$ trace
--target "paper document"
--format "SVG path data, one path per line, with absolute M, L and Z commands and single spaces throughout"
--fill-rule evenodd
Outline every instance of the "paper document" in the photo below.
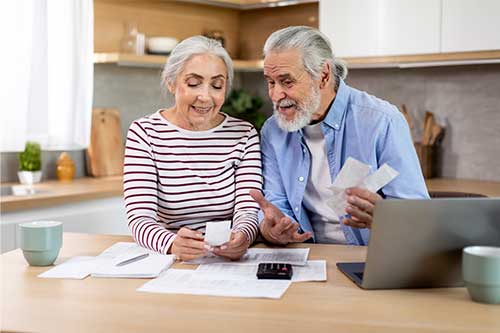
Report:
M 386 164 L 382 165 L 379 169 L 370 175 L 368 175 L 371 167 L 358 161 L 353 158 L 349 157 L 346 161 L 330 188 L 333 194 L 331 198 L 327 200 L 327 204 L 333 211 L 336 215 L 337 219 L 339 219 L 346 214 L 347 202 L 347 195 L 344 190 L 350 187 L 358 187 L 365 188 L 372 192 L 376 192 L 393 180 L 399 173 L 388 165 Z
M 204 241 L 208 244 L 212 246 L 218 246 L 228 242 L 230 240 L 231 232 L 231 221 L 229 220 L 227 221 L 209 222 L 206 224 L 205 235 Z
M 281 280 L 242 280 L 228 279 L 214 275 L 187 269 L 169 269 L 159 277 L 146 283 L 136 290 L 143 292 L 164 293 L 171 294 L 184 294 L 235 297 L 260 298 L 269 298 L 276 299 L 280 298 L 290 285 L 291 281 Z
M 99 263 L 92 272 L 91 277 L 98 277 L 121 278 L 152 278 L 157 277 L 163 271 L 167 269 L 174 263 L 176 259 L 174 255 L 164 255 L 141 247 L 135 243 L 122 242 L 118 242 L 101 253 L 97 258 Z M 117 263 L 124 259 L 136 256 L 142 253 L 149 253 L 148 257 L 123 266 L 116 266 Z
M 257 264 L 263 262 L 269 262 L 288 263 L 292 265 L 302 266 L 306 264 L 309 252 L 309 248 L 297 248 L 293 249 L 289 248 L 281 249 L 253 248 L 249 248 L 239 261 L 231 261 L 228 259 L 221 257 L 211 256 L 185 262 L 187 264 L 210 264 L 217 263 L 234 262 L 242 264 Z
M 219 263 L 217 264 L 205 264 L 198 266 L 197 271 L 202 272 L 212 277 L 221 278 L 232 280 L 258 280 L 256 275 L 258 268 L 258 264 Z M 303 266 L 293 266 L 292 282 L 319 281 L 327 281 L 326 266 L 326 260 L 310 260 Z
M 83 279 L 92 273 L 98 263 L 95 259 L 95 257 L 89 256 L 77 256 L 70 259 L 54 267 L 53 268 L 38 275 L 38 277 L 45 278 L 52 278 L 75 279 Z

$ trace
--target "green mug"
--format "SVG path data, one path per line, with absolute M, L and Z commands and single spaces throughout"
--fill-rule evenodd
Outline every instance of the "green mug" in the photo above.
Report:
M 500 304 L 500 247 L 484 246 L 470 246 L 463 249 L 462 266 L 463 280 L 472 299 L 479 302 L 493 304 Z
M 33 221 L 19 224 L 19 244 L 25 258 L 30 266 L 48 266 L 53 264 L 59 253 L 62 243 L 62 238 L 63 228 L 61 222 L 53 221 Z

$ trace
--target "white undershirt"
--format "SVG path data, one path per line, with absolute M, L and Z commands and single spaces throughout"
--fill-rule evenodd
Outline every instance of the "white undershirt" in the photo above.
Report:
M 316 242 L 321 243 L 337 243 L 345 244 L 346 240 L 338 220 L 335 215 L 332 209 L 326 204 L 326 200 L 332 196 L 332 192 L 328 188 L 332 182 L 328 162 L 324 136 L 320 123 L 313 125 L 309 125 L 303 128 L 304 138 L 311 154 L 311 166 L 303 202 L 306 209 L 315 234 Z

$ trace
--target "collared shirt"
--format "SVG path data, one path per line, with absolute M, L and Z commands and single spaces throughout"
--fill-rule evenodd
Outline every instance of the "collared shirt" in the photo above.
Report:
M 371 166 L 373 172 L 385 163 L 399 172 L 398 176 L 380 191 L 385 198 L 429 198 L 416 153 L 412 142 L 408 125 L 404 117 L 395 106 L 374 96 L 350 87 L 341 81 L 335 98 L 321 126 L 326 142 L 326 151 L 331 179 L 335 179 L 345 161 L 351 157 Z M 266 199 L 275 205 L 285 214 L 297 221 L 303 231 L 314 232 L 304 207 L 303 200 L 311 165 L 311 157 L 303 136 L 302 130 L 287 132 L 279 127 L 275 118 L 271 117 L 266 122 L 261 131 L 261 138 L 264 184 L 264 191 Z M 369 229 L 358 229 L 341 224 L 347 243 L 355 245 L 366 245 L 369 237 Z M 262 219 L 262 212 L 260 212 L 260 222 Z

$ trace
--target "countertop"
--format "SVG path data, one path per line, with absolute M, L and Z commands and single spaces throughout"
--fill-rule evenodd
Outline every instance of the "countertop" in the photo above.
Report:
M 60 182 L 56 180 L 47 181 L 34 185 L 35 190 L 40 192 L 34 195 L 16 196 L 2 196 L 0 202 L 0 210 L 3 212 L 9 212 L 37 208 L 45 207 L 85 200 L 97 199 L 122 195 L 122 176 L 96 178 L 88 177 L 75 179 L 71 182 Z M 482 194 L 491 197 L 500 197 L 500 182 L 453 179 L 435 178 L 425 180 L 429 191 L 456 192 L 464 192 Z M 1 186 L 14 185 L 20 185 L 15 183 L 5 183 Z
M 68 182 L 62 182 L 55 180 L 45 181 L 32 186 L 38 193 L 31 195 L 13 196 L 15 195 L 1 196 L 0 209 L 2 213 L 23 210 L 46 207 L 80 201 L 118 196 L 122 196 L 123 192 L 123 180 L 122 176 L 114 176 L 112 177 L 98 177 L 100 178 L 90 177 L 78 178 Z M 2 186 L 20 185 L 18 183 L 3 183 Z

